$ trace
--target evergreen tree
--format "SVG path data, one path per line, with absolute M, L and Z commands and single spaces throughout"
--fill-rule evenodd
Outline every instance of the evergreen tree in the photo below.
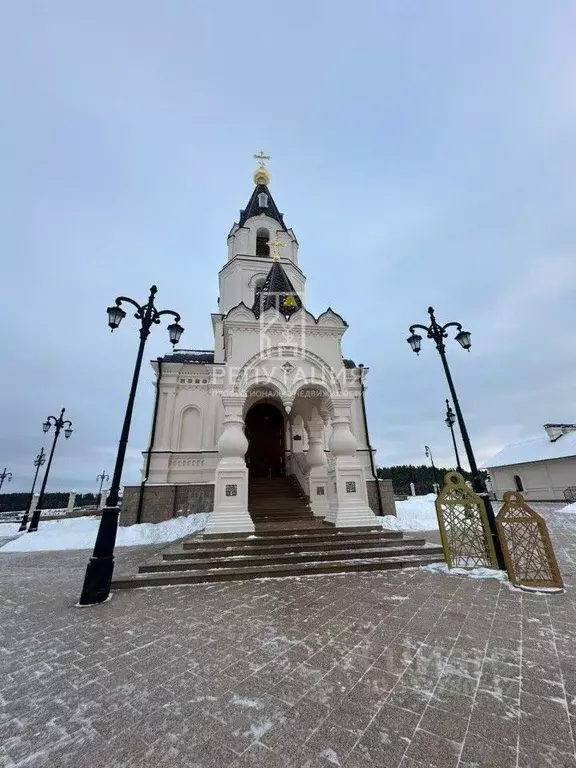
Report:
M 394 466 L 377 468 L 377 476 L 383 479 L 391 479 L 395 493 L 401 495 L 403 494 L 410 495 L 411 491 L 410 486 L 410 482 L 414 483 L 416 494 L 420 495 L 434 492 L 434 483 L 436 482 L 442 487 L 444 483 L 444 478 L 447 472 L 455 470 L 453 468 L 437 467 L 435 472 L 430 465 L 398 465 Z M 468 472 L 464 472 L 464 476 L 466 480 L 471 480 L 473 476 Z

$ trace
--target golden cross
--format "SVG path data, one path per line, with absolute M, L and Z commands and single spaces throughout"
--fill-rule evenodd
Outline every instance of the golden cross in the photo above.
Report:
M 273 261 L 280 261 L 280 248 L 284 247 L 284 243 L 283 243 L 277 239 L 276 240 L 267 242 L 267 245 L 273 247 Z
M 257 154 L 256 153 L 253 157 L 259 162 L 260 167 L 265 167 L 265 163 L 270 159 L 270 156 L 266 155 L 262 150 Z

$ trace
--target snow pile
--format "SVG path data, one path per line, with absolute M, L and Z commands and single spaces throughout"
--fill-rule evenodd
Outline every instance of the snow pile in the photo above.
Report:
M 427 494 L 429 495 L 410 497 L 404 501 L 396 502 L 396 509 L 397 513 L 396 517 L 389 515 L 377 518 L 384 529 L 396 531 L 427 531 L 438 530 L 438 523 L 435 506 L 436 494 Z
M 576 514 L 576 503 L 572 503 L 560 509 L 559 512 L 563 513 L 572 514 Z
M 37 532 L 31 534 L 25 533 L 1 547 L 1 552 L 26 552 L 52 550 L 90 549 L 94 546 L 100 519 L 96 517 L 80 517 L 69 519 L 41 522 Z M 194 515 L 177 517 L 157 524 L 148 523 L 123 527 L 119 527 L 116 542 L 116 546 L 133 546 L 154 544 L 172 541 L 189 535 L 204 528 L 207 520 L 207 514 L 192 514 Z M 6 525 L 1 528 L 9 527 L 18 529 L 16 525 Z M 17 530 L 9 533 L 15 534 Z
M 423 570 L 450 575 L 465 576 L 474 579 L 495 579 L 504 582 L 508 582 L 508 577 L 505 571 L 483 567 L 477 567 L 469 569 L 459 568 L 455 568 L 449 569 L 446 563 L 440 562 L 423 566 Z
M 15 535 L 18 533 L 20 525 L 20 521 L 12 523 L 4 523 L 0 524 L 0 537 L 6 537 Z

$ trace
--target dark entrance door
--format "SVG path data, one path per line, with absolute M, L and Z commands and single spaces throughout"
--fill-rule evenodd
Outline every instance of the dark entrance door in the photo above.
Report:
M 249 445 L 246 458 L 250 476 L 255 477 L 278 477 L 284 475 L 284 419 L 278 408 L 269 403 L 258 403 L 251 408 L 245 419 L 245 432 Z

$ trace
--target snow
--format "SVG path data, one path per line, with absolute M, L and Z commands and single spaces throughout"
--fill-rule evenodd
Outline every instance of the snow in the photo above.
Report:
M 572 514 L 576 514 L 576 503 L 572 503 L 564 507 L 559 510 L 560 513 Z
M 427 531 L 438 530 L 438 523 L 435 506 L 436 494 L 429 494 L 427 495 L 411 497 L 404 501 L 396 502 L 396 509 L 397 513 L 396 517 L 389 515 L 377 518 L 384 529 L 395 531 Z
M 18 533 L 20 525 L 20 521 L 14 523 L 4 523 L 0 524 L 0 537 L 6 537 L 15 535 Z
M 80 517 L 60 520 L 41 522 L 37 532 L 31 534 L 25 533 L 7 543 L 0 549 L 1 553 L 12 552 L 25 552 L 53 550 L 90 549 L 94 546 L 100 519 L 96 517 Z M 123 527 L 119 527 L 116 542 L 116 546 L 132 546 L 147 545 L 172 541 L 185 537 L 204 528 L 207 520 L 207 514 L 193 514 L 195 515 L 177 517 L 157 524 L 147 523 Z M 2 525 L 2 532 L 8 527 L 16 528 L 11 532 L 2 535 L 15 535 L 19 525 L 13 524 Z
M 423 566 L 423 569 L 431 572 L 440 573 L 447 575 L 465 576 L 474 579 L 495 579 L 504 582 L 508 582 L 508 577 L 506 572 L 501 570 L 493 569 L 482 567 L 477 567 L 472 569 L 456 568 L 449 569 L 445 563 L 440 562 Z
M 482 467 L 491 468 L 522 464 L 532 462 L 576 456 L 576 431 L 566 433 L 552 443 L 547 434 L 522 442 L 511 444 L 505 447 L 492 458 L 484 463 Z

